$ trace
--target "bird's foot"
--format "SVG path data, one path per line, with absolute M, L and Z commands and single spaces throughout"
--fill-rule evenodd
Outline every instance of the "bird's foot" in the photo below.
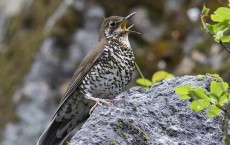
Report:
M 104 99 L 92 97 L 86 96 L 87 99 L 94 100 L 96 102 L 94 106 L 92 107 L 91 108 L 89 114 L 93 114 L 92 113 L 99 104 L 101 106 L 103 103 L 109 105 L 113 105 L 113 104 L 125 102 L 125 99 Z
M 103 103 L 108 105 L 112 105 L 112 101 L 109 99 L 104 99 L 98 98 L 87 96 L 84 97 L 87 99 L 94 100 L 96 102 L 94 106 L 92 107 L 91 108 L 89 114 L 93 114 L 92 113 L 99 104 L 101 106 Z

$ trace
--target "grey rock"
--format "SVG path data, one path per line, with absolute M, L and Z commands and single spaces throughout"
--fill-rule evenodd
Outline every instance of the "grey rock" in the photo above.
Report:
M 182 85 L 186 85 L 199 86 L 208 90 L 212 78 L 209 76 L 204 76 L 201 75 L 197 76 L 186 76 L 173 78 L 165 80 L 152 86 L 151 89 L 145 92 L 143 88 L 139 87 L 134 87 L 118 96 L 118 98 L 125 98 L 128 102 L 114 105 L 115 106 L 108 106 L 104 105 L 96 108 L 96 109 L 82 127 L 71 139 L 71 145 L 107 145 L 111 144 L 128 145 L 184 145 L 200 144 L 201 145 L 212 145 L 216 144 L 221 145 L 222 138 L 219 121 L 223 117 L 221 116 L 214 118 L 207 118 L 204 111 L 197 113 L 189 109 L 190 100 L 181 100 L 174 92 L 175 87 Z M 203 80 L 197 79 L 199 78 L 203 78 Z

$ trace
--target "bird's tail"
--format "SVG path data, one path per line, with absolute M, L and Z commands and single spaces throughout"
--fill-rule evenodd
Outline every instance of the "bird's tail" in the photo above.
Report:
M 71 119 L 65 119 L 59 122 L 54 119 L 53 120 L 48 127 L 43 133 L 40 137 L 37 143 L 37 145 L 60 145 L 64 140 L 67 136 L 69 132 L 70 127 L 69 129 L 69 127 L 71 122 Z
M 66 102 L 61 104 L 58 110 L 52 120 L 50 124 L 40 137 L 37 143 L 37 145 L 59 145 L 67 138 L 69 133 L 77 126 L 81 127 L 80 126 L 81 122 L 83 122 L 87 119 L 89 115 L 89 111 L 94 102 L 84 98 L 84 96 L 80 96 L 83 94 L 76 95 L 75 93 L 75 96 L 70 97 Z

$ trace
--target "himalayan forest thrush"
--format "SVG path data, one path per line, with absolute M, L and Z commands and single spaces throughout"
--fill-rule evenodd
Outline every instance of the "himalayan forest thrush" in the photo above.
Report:
M 134 62 L 134 54 L 129 42 L 128 37 L 129 32 L 139 33 L 129 29 L 134 25 L 132 25 L 126 29 L 126 25 L 129 19 L 137 13 L 134 12 L 125 17 L 116 16 L 112 16 L 105 19 L 104 20 L 101 26 L 99 34 L 99 41 L 88 54 L 83 60 L 74 74 L 71 83 L 62 99 L 56 112 L 53 117 L 52 121 L 44 132 L 39 139 L 37 145 L 60 145 L 70 132 L 78 125 L 82 122 L 86 120 L 89 115 L 89 112 L 93 111 L 97 105 L 101 105 L 102 103 L 109 104 L 113 103 L 112 99 L 121 92 L 121 91 L 128 83 L 130 81 L 135 67 Z M 97 103 L 95 105 L 89 100 L 93 100 Z

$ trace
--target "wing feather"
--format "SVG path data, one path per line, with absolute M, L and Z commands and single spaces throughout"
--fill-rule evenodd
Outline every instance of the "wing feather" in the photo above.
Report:
M 102 39 L 101 39 L 99 43 L 91 50 L 83 60 L 76 71 L 75 72 L 73 76 L 70 84 L 66 92 L 62 98 L 60 102 L 59 106 L 54 115 L 54 118 L 58 111 L 65 102 L 73 93 L 79 86 L 79 85 L 82 81 L 82 80 L 87 73 L 92 67 L 98 59 L 99 59 L 103 52 L 106 42 L 106 40 Z

